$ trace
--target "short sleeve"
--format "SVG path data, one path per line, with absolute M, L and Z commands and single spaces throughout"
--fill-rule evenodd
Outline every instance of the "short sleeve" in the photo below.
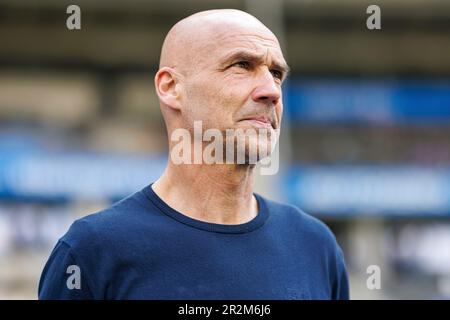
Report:
M 93 297 L 88 286 L 87 275 L 83 273 L 82 267 L 77 263 L 75 254 L 69 245 L 63 241 L 60 240 L 56 245 L 51 254 L 44 268 L 39 282 L 38 297 L 41 300 L 70 300 L 74 299 L 78 300 L 85 299 L 93 299 Z
M 350 300 L 349 285 L 348 275 L 346 269 L 344 256 L 342 250 L 338 245 L 336 252 L 336 273 L 334 278 L 334 282 L 332 288 L 332 300 Z

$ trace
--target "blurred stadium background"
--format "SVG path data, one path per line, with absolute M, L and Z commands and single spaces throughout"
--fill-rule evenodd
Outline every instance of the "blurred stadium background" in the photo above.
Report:
M 166 136 L 153 85 L 161 44 L 166 33 L 177 20 L 197 11 L 214 8 L 238 8 L 254 14 L 279 35 L 287 59 L 293 71 L 284 89 L 285 99 L 284 130 L 280 144 L 282 167 L 278 175 L 257 178 L 257 191 L 272 198 L 293 203 L 324 221 L 332 228 L 344 250 L 351 279 L 352 299 L 449 299 L 450 293 L 450 1 L 428 0 L 339 0 L 295 0 L 273 1 L 251 0 L 185 1 L 177 0 L 154 1 L 134 0 L 121 1 L 0 0 L 0 299 L 35 299 L 40 272 L 53 246 L 75 219 L 104 207 L 152 182 L 162 171 L 166 157 Z M 369 31 L 366 27 L 366 7 L 374 3 L 381 7 L 382 30 Z M 66 28 L 66 7 L 71 4 L 80 5 L 82 30 L 70 31 Z M 368 265 L 378 265 L 381 269 L 381 290 L 369 290 L 366 285 Z

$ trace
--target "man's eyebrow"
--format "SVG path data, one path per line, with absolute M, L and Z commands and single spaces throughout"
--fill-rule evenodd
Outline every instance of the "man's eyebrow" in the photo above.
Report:
M 240 51 L 235 51 L 225 56 L 226 57 L 222 60 L 226 63 L 230 63 L 229 62 L 242 60 L 246 61 L 257 62 L 261 61 L 264 59 L 264 55 L 262 55 L 256 54 L 248 51 L 242 50 L 238 50 Z M 279 61 L 272 59 L 272 67 L 282 72 L 286 75 L 290 72 L 290 67 L 283 61 Z

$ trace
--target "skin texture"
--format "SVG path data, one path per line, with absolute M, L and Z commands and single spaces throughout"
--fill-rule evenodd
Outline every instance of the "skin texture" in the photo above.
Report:
M 203 129 L 216 128 L 223 132 L 227 129 L 238 129 L 258 128 L 262 125 L 253 119 L 264 117 L 268 124 L 269 134 L 278 137 L 276 130 L 280 129 L 283 108 L 281 86 L 288 69 L 277 39 L 273 33 L 253 16 L 241 11 L 228 9 L 199 12 L 184 19 L 175 24 L 167 35 L 161 52 L 160 67 L 155 77 L 155 85 L 169 138 L 169 153 L 175 144 L 170 138 L 174 129 L 185 128 L 193 132 L 193 122 L 201 120 Z M 253 193 L 254 164 L 173 164 L 169 155 L 169 162 L 163 174 L 152 186 L 155 192 L 172 208 L 194 219 L 219 224 L 241 224 L 251 220 L 258 214 L 258 205 Z M 250 144 L 256 144 L 259 149 L 258 141 L 249 139 L 246 143 L 246 153 Z

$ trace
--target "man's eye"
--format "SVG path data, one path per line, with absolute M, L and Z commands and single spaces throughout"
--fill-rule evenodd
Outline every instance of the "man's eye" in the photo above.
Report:
M 278 79 L 282 80 L 283 76 L 282 72 L 278 70 L 272 69 L 271 72 L 274 77 Z
M 251 68 L 250 67 L 250 63 L 247 61 L 240 61 L 235 63 L 232 65 L 235 66 L 242 68 L 247 69 Z

